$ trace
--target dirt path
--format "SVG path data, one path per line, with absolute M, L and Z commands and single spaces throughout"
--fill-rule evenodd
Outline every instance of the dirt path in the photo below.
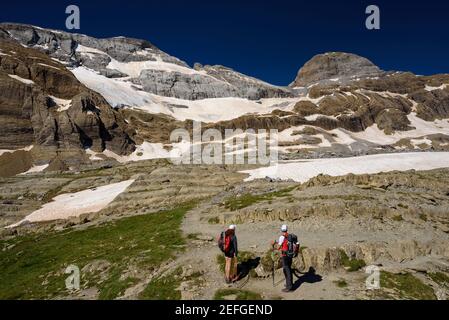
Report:
M 206 281 L 205 285 L 196 294 L 195 299 L 212 299 L 216 291 L 220 289 L 231 288 L 249 290 L 260 294 L 267 299 L 350 299 L 354 298 L 354 291 L 363 291 L 364 279 L 359 279 L 361 274 L 344 275 L 346 281 L 355 284 L 349 289 L 338 288 L 334 282 L 340 279 L 341 275 L 335 273 L 319 275 L 311 279 L 307 276 L 301 276 L 299 288 L 291 293 L 285 293 L 281 291 L 284 286 L 284 277 L 281 269 L 275 273 L 275 287 L 271 277 L 263 279 L 250 277 L 232 285 L 227 285 L 215 257 L 220 254 L 215 242 L 215 238 L 224 227 L 220 225 L 210 224 L 200 218 L 210 209 L 208 203 L 190 211 L 186 216 L 181 227 L 186 236 L 194 234 L 201 240 L 190 241 L 191 247 L 181 256 L 176 261 L 181 265 L 190 266 L 195 269 L 201 270 Z M 259 256 L 263 255 L 270 243 L 276 236 L 277 225 L 256 223 L 258 224 L 244 224 L 238 225 L 237 234 L 239 241 L 239 250 L 252 252 Z M 299 279 L 295 277 L 295 281 Z
M 204 286 L 196 289 L 195 293 L 185 297 L 199 299 L 212 299 L 217 290 L 227 288 L 233 288 L 253 291 L 260 294 L 267 299 L 293 299 L 297 300 L 308 299 L 362 299 L 367 298 L 368 292 L 365 285 L 366 275 L 363 269 L 356 272 L 347 272 L 342 269 L 323 272 L 317 276 L 301 275 L 295 291 L 290 293 L 285 293 L 281 291 L 284 286 L 282 270 L 278 270 L 275 276 L 275 287 L 271 277 L 261 279 L 250 277 L 249 281 L 242 280 L 232 285 L 225 284 L 222 273 L 215 258 L 220 254 L 215 239 L 225 226 L 218 224 L 211 224 L 203 217 L 217 208 L 206 201 L 198 207 L 188 212 L 182 224 L 182 231 L 186 237 L 194 235 L 199 240 L 191 240 L 187 250 L 176 261 L 181 265 L 187 265 L 202 272 L 205 280 Z M 324 217 L 311 217 L 298 221 L 289 223 L 289 227 L 298 235 L 302 246 L 310 248 L 333 248 L 349 244 L 368 243 L 380 243 L 393 244 L 404 240 L 423 241 L 430 241 L 441 238 L 447 239 L 447 235 L 437 232 L 430 226 L 422 226 L 418 227 L 412 223 L 406 222 L 399 223 L 380 221 L 373 219 L 363 219 L 350 216 L 340 218 Z M 237 235 L 239 242 L 239 251 L 248 251 L 261 258 L 269 247 L 269 243 L 279 236 L 279 229 L 281 222 L 258 222 L 237 224 Z M 395 267 L 407 267 L 408 261 L 397 263 Z M 392 266 L 392 261 L 382 259 L 379 263 Z M 344 280 L 345 285 L 340 287 L 336 284 L 340 280 Z M 295 276 L 294 281 L 298 280 Z

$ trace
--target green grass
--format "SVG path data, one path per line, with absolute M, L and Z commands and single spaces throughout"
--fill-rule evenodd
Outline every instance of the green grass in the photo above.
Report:
M 214 300 L 225 300 L 225 298 L 229 296 L 234 295 L 236 296 L 235 300 L 263 300 L 261 295 L 258 293 L 246 290 L 232 289 L 220 289 L 218 290 L 217 290 L 214 296 Z
M 352 272 L 357 271 L 366 266 L 366 264 L 364 260 L 360 259 L 350 259 L 347 255 L 344 250 L 340 249 L 339 251 L 340 255 L 340 259 L 342 264 L 345 268 L 347 271 Z
M 181 293 L 177 289 L 181 283 L 181 279 L 180 276 L 181 272 L 181 268 L 179 267 L 174 271 L 168 275 L 152 280 L 149 284 L 139 296 L 140 299 L 147 300 L 181 300 Z
M 432 300 L 437 299 L 431 287 L 425 284 L 419 279 L 415 277 L 409 273 L 399 274 L 395 274 L 385 271 L 381 271 L 380 282 L 381 288 L 385 288 L 392 289 L 398 294 L 400 299 L 425 300 Z
M 181 300 L 181 293 L 178 289 L 183 281 L 192 281 L 193 286 L 200 286 L 204 284 L 204 279 L 201 272 L 194 272 L 189 276 L 182 276 L 182 267 L 177 267 L 175 270 L 168 274 L 157 278 L 152 280 L 144 290 L 140 293 L 139 298 L 145 300 Z
M 226 199 L 224 203 L 224 207 L 229 210 L 234 211 L 247 207 L 259 202 L 263 201 L 267 201 L 269 202 L 276 198 L 285 197 L 290 196 L 290 192 L 294 190 L 297 187 L 290 187 L 281 190 L 268 193 L 255 195 L 251 194 L 244 194 L 238 197 L 233 197 Z
M 81 269 L 93 260 L 102 259 L 107 261 L 112 265 L 105 280 L 96 286 L 100 292 L 100 299 L 111 299 L 122 293 L 135 279 L 119 280 L 120 276 L 131 263 L 145 270 L 152 270 L 181 250 L 185 243 L 180 227 L 184 215 L 193 205 L 187 205 L 172 210 L 153 213 L 126 218 L 81 230 L 70 230 L 34 235 L 20 236 L 8 241 L 0 241 L 0 247 L 5 247 L 14 244 L 13 248 L 0 252 L 0 299 L 43 299 L 66 295 L 65 280 L 67 276 L 64 271 L 67 266 L 72 264 L 76 265 Z M 85 274 L 81 273 L 81 289 L 86 280 L 95 279 L 96 275 Z
M 428 273 L 428 275 L 433 281 L 442 286 L 444 286 L 449 287 L 449 277 L 448 275 L 441 272 L 437 272 L 433 273 Z
M 126 289 L 131 286 L 135 284 L 138 280 L 134 278 L 129 277 L 124 280 L 120 280 L 121 273 L 120 269 L 115 269 L 109 276 L 106 282 L 102 284 L 99 296 L 99 300 L 111 300 L 123 294 Z
M 216 261 L 219 267 L 219 270 L 222 272 L 224 272 L 225 268 L 225 259 L 224 254 L 217 254 L 216 259 Z
M 348 286 L 347 282 L 343 279 L 340 279 L 333 282 L 335 283 L 337 287 L 342 288 L 344 288 Z

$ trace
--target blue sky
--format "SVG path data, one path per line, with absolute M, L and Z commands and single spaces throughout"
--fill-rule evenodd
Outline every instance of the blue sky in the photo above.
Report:
M 286 85 L 293 81 L 299 68 L 315 54 L 331 51 L 353 52 L 368 58 L 385 70 L 402 70 L 424 75 L 449 72 L 449 1 L 430 0 L 415 2 L 399 0 L 391 1 L 336 1 L 320 1 L 282 0 L 271 1 L 239 0 L 191 0 L 139 1 L 135 0 L 119 1 L 114 0 L 66 1 L 4 1 L 0 14 L 0 21 L 27 23 L 50 28 L 65 29 L 65 7 L 70 4 L 78 4 L 81 12 L 81 28 L 78 32 L 97 37 L 125 36 L 146 39 L 165 51 L 189 63 L 199 62 L 203 64 L 221 64 L 278 85 Z M 381 30 L 371 32 L 365 28 L 365 8 L 371 4 L 379 5 L 381 12 Z

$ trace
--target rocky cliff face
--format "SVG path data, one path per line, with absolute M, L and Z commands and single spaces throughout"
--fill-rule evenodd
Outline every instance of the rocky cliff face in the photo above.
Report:
M 98 39 L 84 35 L 70 33 L 36 27 L 28 25 L 8 23 L 1 23 L 0 28 L 3 33 L 16 40 L 20 43 L 29 47 L 33 47 L 42 51 L 59 60 L 74 64 L 83 62 L 83 59 L 77 50 L 79 45 L 95 49 L 107 55 L 111 58 L 121 62 L 145 61 L 148 60 L 155 61 L 159 58 L 165 62 L 183 66 L 187 66 L 184 62 L 163 52 L 147 41 L 122 37 L 109 38 L 105 39 Z M 87 56 L 83 58 L 89 63 L 96 56 L 91 57 Z M 98 68 L 102 63 L 97 61 L 95 65 Z M 143 56 L 142 51 L 146 51 Z
M 340 52 L 333 52 L 331 53 L 320 54 L 315 56 L 300 69 L 296 78 L 290 86 L 293 87 L 301 87 L 308 86 L 321 81 L 339 81 L 339 82 L 357 79 L 363 77 L 376 77 L 384 73 L 368 59 L 353 54 Z
M 291 96 L 290 92 L 284 88 L 276 87 L 255 79 L 236 72 L 231 69 L 220 66 L 207 66 L 203 68 L 196 64 L 195 69 L 199 73 L 187 74 L 180 72 L 169 72 L 162 70 L 143 70 L 140 74 L 139 79 L 144 90 L 158 95 L 190 100 L 224 97 L 235 97 L 246 98 L 252 100 L 274 97 L 286 97 Z
M 15 39 L 24 45 L 43 51 L 51 57 L 66 63 L 70 67 L 83 66 L 96 71 L 100 74 L 110 78 L 117 78 L 130 77 L 130 81 L 136 85 L 141 85 L 145 91 L 159 95 L 191 100 L 226 97 L 239 97 L 251 99 L 257 99 L 269 97 L 283 97 L 292 95 L 289 89 L 274 86 L 223 67 L 209 67 L 192 69 L 184 62 L 163 52 L 147 41 L 120 37 L 105 39 L 96 39 L 88 36 L 44 29 L 27 25 L 13 24 L 0 24 L 0 29 L 4 36 Z
M 121 116 L 98 94 L 90 90 L 83 85 L 61 64 L 51 59 L 46 55 L 37 50 L 23 47 L 18 42 L 0 39 L 0 149 L 14 150 L 34 145 L 31 151 L 33 160 L 29 163 L 41 164 L 47 164 L 57 158 L 71 166 L 75 167 L 86 160 L 84 151 L 87 147 L 100 152 L 106 148 L 118 154 L 128 154 L 134 150 L 133 132 L 126 124 Z M 8 173 L 15 174 L 13 169 Z
M 449 75 L 439 75 L 424 77 L 402 72 L 384 72 L 367 59 L 348 53 L 332 53 L 317 55 L 304 65 L 290 88 L 277 87 L 219 65 L 212 66 L 196 64 L 191 68 L 184 62 L 163 52 L 147 41 L 120 37 L 103 39 L 15 24 L 0 24 L 0 134 L 0 153 L 3 149 L 27 152 L 24 148 L 34 145 L 32 160 L 24 163 L 49 164 L 49 168 L 65 168 L 116 155 L 98 154 L 106 150 L 119 155 L 128 155 L 133 152 L 136 144 L 140 145 L 145 142 L 170 144 L 169 136 L 172 129 L 190 127 L 190 120 L 204 121 L 203 128 L 234 129 L 277 129 L 283 133 L 284 141 L 280 141 L 283 153 L 300 157 L 315 157 L 325 155 L 357 155 L 374 150 L 416 149 L 447 150 L 449 146 Z M 166 153 L 160 149 L 155 155 Z

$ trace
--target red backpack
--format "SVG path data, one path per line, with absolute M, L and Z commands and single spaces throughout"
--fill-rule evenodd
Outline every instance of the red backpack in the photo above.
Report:
M 299 253 L 299 248 L 300 246 L 296 235 L 292 234 L 286 233 L 283 244 L 281 249 L 283 254 L 284 255 L 288 257 L 293 258 L 297 257 Z
M 223 231 L 220 235 L 218 241 L 218 246 L 222 252 L 227 253 L 229 252 L 231 245 L 231 236 L 226 236 L 225 231 Z
M 229 252 L 231 245 L 231 236 L 226 236 L 225 234 L 224 245 L 224 252 L 227 253 Z

